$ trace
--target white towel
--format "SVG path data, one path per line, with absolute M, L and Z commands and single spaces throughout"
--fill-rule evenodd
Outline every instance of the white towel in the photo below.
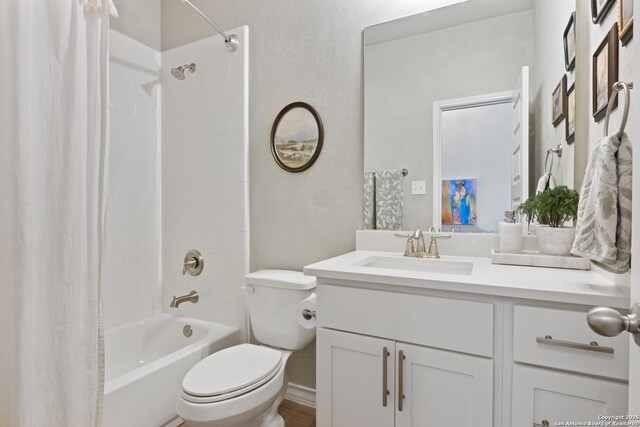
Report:
M 615 135 L 606 137 L 597 144 L 592 151 L 581 191 L 576 228 L 576 236 L 571 253 L 591 259 L 607 270 L 616 273 L 625 273 L 629 268 L 631 239 L 632 161 L 632 146 L 626 134 L 620 139 Z
M 553 189 L 556 187 L 554 178 L 553 177 L 551 173 L 545 173 L 539 180 L 537 186 L 536 193 L 540 193 L 545 191 L 547 189 Z

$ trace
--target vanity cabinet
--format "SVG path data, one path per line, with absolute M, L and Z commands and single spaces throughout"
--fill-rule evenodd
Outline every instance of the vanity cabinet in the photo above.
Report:
M 336 426 L 355 426 L 388 427 L 394 425 L 394 393 L 395 343 L 392 341 L 324 329 L 318 329 L 316 341 L 318 367 L 317 376 L 317 406 L 324 409 L 317 413 L 317 425 L 321 427 Z M 383 394 L 383 389 L 386 384 L 389 393 Z
M 493 403 L 493 361 L 482 357 L 467 355 L 402 343 L 396 343 L 396 357 L 397 361 L 396 380 L 399 385 L 402 381 L 403 406 L 399 408 L 401 391 L 396 385 L 396 418 L 395 423 L 396 427 L 446 426 L 492 427 L 493 423 L 492 413 Z
M 554 426 L 556 422 L 603 422 L 598 416 L 626 414 L 627 410 L 628 394 L 628 369 L 629 341 L 627 336 L 605 337 L 598 335 L 589 328 L 586 322 L 586 309 L 569 305 L 559 308 L 519 304 L 506 304 L 512 311 L 513 337 L 512 346 L 506 348 L 513 351 L 513 363 L 510 426 Z
M 622 383 L 572 374 L 552 371 L 520 365 L 515 365 L 513 372 L 512 411 L 511 426 L 533 427 L 542 426 L 553 426 L 560 422 L 572 421 L 585 423 L 602 421 L 598 416 L 627 414 L 628 389 L 627 385 Z
M 410 344 L 321 328 L 317 336 L 318 359 L 317 404 L 323 409 L 317 413 L 317 422 L 319 427 L 362 426 L 397 427 L 454 425 L 476 427 L 492 427 L 493 361 L 487 358 L 456 353 Z
M 459 425 L 474 427 L 489 427 L 493 426 L 494 338 L 494 303 L 433 294 L 423 295 L 374 289 L 376 284 L 368 284 L 371 288 L 343 286 L 324 283 L 316 289 L 319 310 L 317 337 L 317 406 L 317 423 L 319 427 L 381 426 L 393 427 Z
M 400 427 L 461 426 L 484 427 L 518 427 L 553 426 L 556 421 L 598 421 L 598 416 L 625 414 L 627 410 L 628 336 L 602 337 L 591 331 L 586 322 L 586 313 L 591 305 L 539 299 L 523 299 L 508 296 L 430 289 L 427 284 L 408 281 L 401 285 L 385 284 L 382 277 L 370 282 L 320 277 L 317 282 L 317 426 L 322 427 L 348 427 L 355 426 Z

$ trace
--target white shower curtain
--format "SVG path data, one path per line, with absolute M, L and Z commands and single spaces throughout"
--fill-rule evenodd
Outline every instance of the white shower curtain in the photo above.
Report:
M 63 0 L 5 0 L 0 2 L 0 427 L 70 426 L 87 427 L 100 425 L 103 382 L 103 350 L 100 309 L 100 263 L 105 196 L 105 180 L 107 140 L 107 110 L 108 17 L 100 5 L 111 1 Z

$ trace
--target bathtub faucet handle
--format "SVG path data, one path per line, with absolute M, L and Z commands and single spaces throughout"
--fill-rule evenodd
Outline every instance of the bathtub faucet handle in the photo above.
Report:
M 185 275 L 187 271 L 187 268 L 192 268 L 197 266 L 197 260 L 193 258 L 190 259 L 184 262 L 184 264 L 182 274 Z
M 198 276 L 202 272 L 204 265 L 204 260 L 200 252 L 196 250 L 189 250 L 184 257 L 182 274 L 184 275 L 188 273 L 193 276 Z

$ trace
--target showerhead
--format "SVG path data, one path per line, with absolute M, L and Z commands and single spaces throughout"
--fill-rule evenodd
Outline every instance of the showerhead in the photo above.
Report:
M 196 69 L 196 64 L 194 63 L 190 63 L 192 64 L 187 64 L 174 68 L 171 69 L 171 72 L 174 77 L 179 80 L 184 80 L 185 78 L 185 71 L 188 70 L 192 73 L 194 73 Z

